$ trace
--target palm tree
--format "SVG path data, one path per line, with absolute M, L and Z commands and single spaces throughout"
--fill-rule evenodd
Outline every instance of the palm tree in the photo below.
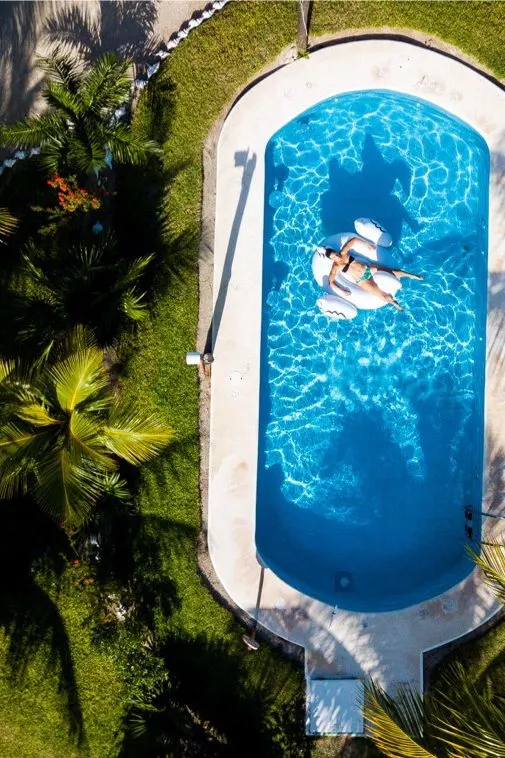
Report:
M 505 545 L 501 543 L 489 541 L 491 542 L 481 543 L 481 548 L 480 553 L 470 549 L 469 551 L 470 555 L 477 566 L 483 573 L 485 582 L 489 587 L 502 605 L 505 605 Z
M 18 223 L 16 218 L 11 215 L 6 208 L 0 207 L 0 243 L 4 244 L 4 239 L 9 235 L 14 232 L 17 227 Z
M 504 718 L 505 698 L 494 691 L 491 682 L 488 678 L 483 687 L 478 687 L 471 680 L 461 664 L 452 667 L 444 677 L 443 682 L 436 695 L 440 709 L 435 721 L 435 727 L 440 738 L 447 746 L 447 758 L 505 758 L 505 727 Z
M 390 696 L 376 683 L 371 681 L 366 684 L 365 691 L 365 714 L 367 722 L 367 731 L 380 750 L 389 758 L 439 758 L 433 750 L 433 738 L 430 732 L 430 726 L 427 716 L 429 705 L 427 700 L 423 701 L 419 695 L 406 687 L 399 688 L 396 700 Z
M 170 429 L 153 415 L 145 415 L 130 402 L 125 403 L 115 396 L 103 363 L 103 351 L 98 348 L 89 333 L 80 327 L 72 333 L 57 360 L 41 369 L 23 371 L 4 362 L 2 372 L 5 376 L 0 388 L 2 413 L 0 421 L 0 497 L 7 498 L 29 492 L 46 512 L 67 528 L 79 527 L 88 517 L 93 507 L 105 492 L 119 486 L 117 474 L 120 459 L 136 466 L 154 457 L 167 443 L 172 435 Z
M 43 89 L 43 96 L 48 106 L 48 110 L 38 116 L 27 117 L 13 124 L 0 126 L 0 144 L 6 147 L 22 149 L 40 147 L 40 159 L 49 173 L 74 173 L 89 176 L 110 166 L 110 157 L 117 163 L 138 165 L 146 162 L 148 156 L 160 150 L 155 143 L 136 135 L 130 128 L 115 117 L 115 111 L 128 99 L 131 83 L 127 75 L 129 63 L 121 60 L 113 53 L 105 53 L 89 68 L 83 69 L 72 55 L 63 53 L 58 46 L 48 58 L 39 58 L 41 67 L 46 71 L 48 78 Z
M 365 712 L 370 736 L 387 758 L 505 758 L 505 725 L 503 717 L 505 698 L 494 693 L 489 683 L 482 691 L 476 687 L 461 664 L 452 666 L 435 689 L 423 698 L 405 687 L 400 690 L 395 700 L 374 682 L 366 684 L 366 701 Z
M 216 733 L 209 723 L 199 718 L 197 714 L 187 706 L 177 689 L 169 680 L 165 680 L 153 694 L 151 703 L 139 703 L 133 705 L 126 719 L 127 730 L 120 755 L 126 758 L 141 753 L 144 758 L 153 758 L 160 756 L 204 755 L 210 758 L 216 758 L 225 753 L 222 736 Z
M 483 687 L 477 687 L 461 664 L 455 664 L 445 673 L 438 685 L 431 693 L 422 698 L 408 690 L 402 689 L 395 701 L 376 684 L 372 682 L 366 686 L 366 712 L 370 735 L 379 748 L 390 758 L 505 758 L 505 697 L 495 692 L 489 678 Z M 481 545 L 481 552 L 469 551 L 471 556 L 484 575 L 484 579 L 501 603 L 505 604 L 505 544 L 490 542 Z
M 99 331 L 104 341 L 108 341 L 116 332 L 124 318 L 134 321 L 140 321 L 147 313 L 143 293 L 138 287 L 138 283 L 152 259 L 152 255 L 144 256 L 129 260 L 121 255 L 114 236 L 110 231 L 91 245 L 82 244 L 63 250 L 56 250 L 51 254 L 33 244 L 27 246 L 14 286 L 15 294 L 9 307 L 16 330 L 16 340 L 29 345 L 44 361 L 48 358 L 58 341 L 59 336 L 67 330 L 69 324 L 85 323 Z

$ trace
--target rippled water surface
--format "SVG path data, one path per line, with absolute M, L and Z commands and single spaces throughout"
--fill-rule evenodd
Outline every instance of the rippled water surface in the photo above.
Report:
M 421 100 L 380 90 L 342 95 L 323 102 L 285 126 L 271 138 L 266 151 L 265 217 L 257 533 L 257 548 L 265 563 L 292 585 L 317 598 L 353 610 L 379 611 L 403 607 L 440 594 L 472 570 L 465 554 L 465 504 L 480 508 L 482 487 L 484 356 L 486 292 L 489 153 L 481 137 L 462 122 Z M 425 276 L 425 282 L 406 280 L 397 297 L 405 309 L 401 314 L 389 306 L 373 311 L 361 311 L 353 321 L 329 321 L 315 306 L 321 291 L 311 276 L 311 257 L 315 246 L 329 235 L 353 229 L 353 219 L 362 216 L 375 218 L 393 235 L 392 263 Z

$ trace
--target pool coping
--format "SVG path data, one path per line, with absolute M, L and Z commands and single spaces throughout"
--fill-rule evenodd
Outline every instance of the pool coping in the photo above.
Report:
M 373 675 L 387 687 L 406 680 L 421 686 L 420 654 L 475 629 L 500 607 L 480 583 L 478 571 L 445 594 L 402 611 L 374 614 L 360 614 L 337 611 L 301 594 L 267 571 L 258 613 L 259 622 L 274 633 L 306 648 L 307 671 L 314 675 L 351 676 Z M 214 303 L 219 296 L 223 263 L 228 245 L 227 234 L 232 225 L 236 199 L 240 199 L 243 178 L 229 159 L 237 147 L 244 148 L 244 121 L 253 127 L 248 141 L 256 147 L 261 126 L 267 140 L 278 127 L 318 100 L 354 88 L 345 85 L 321 93 L 321 78 L 316 79 L 320 89 L 312 102 L 298 103 L 273 126 L 250 116 L 251 104 L 260 104 L 259 88 L 288 85 L 296 91 L 298 73 L 310 82 L 315 63 L 333 65 L 346 58 L 346 69 L 362 66 L 373 82 L 353 87 L 358 90 L 367 87 L 395 89 L 390 82 L 404 65 L 411 73 L 416 65 L 420 84 L 428 71 L 432 77 L 424 81 L 428 92 L 412 92 L 443 107 L 461 117 L 481 133 L 491 150 L 504 142 L 497 139 L 497 113 L 505 114 L 505 95 L 485 71 L 483 75 L 444 52 L 434 52 L 407 41 L 362 37 L 330 46 L 325 45 L 308 57 L 283 66 L 246 89 L 227 116 L 219 140 L 214 257 Z M 245 321 L 236 318 L 238 302 L 246 313 L 245 326 L 250 325 L 249 315 L 254 313 L 254 280 L 261 294 L 261 272 L 241 260 L 238 245 L 225 289 L 224 308 L 216 340 L 211 393 L 211 408 L 208 519 L 209 553 L 220 581 L 234 604 L 254 617 L 260 569 L 255 557 L 254 534 L 255 499 L 257 423 L 255 445 L 248 444 L 248 456 L 232 456 L 230 450 L 240 451 L 245 436 L 238 431 L 244 424 L 244 407 L 257 405 L 258 366 L 243 339 Z M 503 227 L 498 224 L 501 189 L 504 183 L 502 164 L 498 159 L 492 165 L 492 196 L 490 204 L 490 250 L 497 273 L 503 272 Z M 500 381 L 495 388 L 500 361 L 499 354 L 487 360 L 486 419 L 502 393 Z M 253 227 L 262 235 L 263 189 L 257 173 L 250 185 L 245 211 L 251 221 L 251 190 L 255 181 L 260 187 L 260 215 L 256 206 Z M 487 510 L 498 508 L 496 495 L 501 485 L 501 475 L 488 469 Z M 487 351 L 495 344 L 495 336 L 502 321 L 504 306 L 502 301 L 493 319 L 488 311 Z M 212 215 L 208 207 L 204 217 L 203 251 L 208 260 L 212 251 Z M 434 57 L 445 64 L 444 77 L 456 73 L 457 87 L 448 90 L 435 67 Z M 488 105 L 476 115 L 460 115 L 462 102 L 466 107 L 485 97 Z M 230 125 L 242 114 L 240 142 L 230 140 Z M 488 461 L 503 448 L 503 438 L 486 446 Z M 223 145 L 227 142 L 226 189 L 222 194 Z M 356 46 L 361 46 L 356 66 L 349 66 L 348 56 L 356 55 Z M 460 93 L 468 78 L 478 91 Z M 256 312 L 255 340 L 259 357 L 259 316 Z M 500 526 L 488 519 L 487 537 Z M 242 251 L 255 246 L 249 233 Z M 209 292 L 208 270 L 200 284 Z M 201 420 L 206 425 L 206 408 L 203 400 Z M 282 102 L 283 93 L 277 88 L 276 103 Z M 205 481 L 202 477 L 202 496 L 205 504 Z M 237 229 L 239 241 L 244 227 L 240 223 Z M 241 385 L 230 384 L 230 376 Z M 389 643 L 380 640 L 389 634 Z M 391 621 L 396 627 L 391 635 Z

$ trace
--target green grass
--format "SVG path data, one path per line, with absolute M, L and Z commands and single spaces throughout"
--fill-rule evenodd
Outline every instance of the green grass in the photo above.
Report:
M 9 635 L 3 630 L 0 639 L 1 650 L 12 652 L 1 656 L 0 664 L 0 754 L 4 758 L 56 758 L 101 757 L 111 753 L 116 756 L 120 741 L 118 733 L 124 710 L 124 689 L 113 661 L 92 643 L 88 626 L 88 619 L 94 608 L 96 594 L 94 587 L 81 584 L 82 571 L 69 568 L 63 573 L 61 591 L 38 589 L 23 599 L 28 605 L 22 628 Z M 58 606 L 54 628 L 51 623 L 52 601 Z M 1 614 L 5 618 L 5 605 Z
M 198 280 L 197 261 L 199 238 L 202 171 L 201 164 L 202 146 L 209 129 L 237 88 L 292 41 L 296 28 L 296 6 L 276 3 L 261 6 L 237 7 L 221 14 L 218 25 L 203 26 L 200 33 L 187 40 L 158 78 L 154 92 L 163 93 L 170 108 L 169 138 L 165 145 L 165 169 L 173 178 L 164 204 L 167 269 L 175 240 L 184 239 L 185 264 L 157 298 L 151 320 L 142 327 L 136 350 L 128 364 L 126 386 L 133 396 L 141 397 L 146 406 L 163 413 L 176 431 L 177 443 L 171 451 L 144 470 L 139 496 L 144 516 L 156 524 L 156 534 L 164 542 L 158 572 L 175 584 L 177 607 L 168 615 L 157 615 L 158 634 L 169 636 L 169 650 L 176 644 L 180 655 L 181 637 L 189 677 L 192 657 L 199 659 L 200 691 L 187 691 L 188 702 L 228 737 L 230 744 L 239 739 L 232 724 L 232 718 L 243 731 L 242 755 L 304 755 L 307 744 L 301 733 L 301 710 L 298 703 L 295 717 L 290 715 L 292 705 L 302 692 L 302 672 L 263 644 L 256 655 L 247 654 L 241 639 L 243 630 L 206 590 L 197 572 L 196 547 L 200 524 L 199 499 L 198 394 L 196 372 L 184 366 L 185 352 L 196 345 Z M 279 748 L 287 718 L 291 726 L 293 717 L 296 722 L 291 747 Z M 142 103 L 137 117 L 141 123 L 149 120 Z M 212 669 L 218 659 L 221 684 Z M 233 697 L 248 705 L 248 710 L 231 702 Z
M 386 32 L 414 29 L 458 47 L 462 52 L 490 69 L 498 77 L 505 77 L 505 8 L 503 3 L 475 2 L 393 2 L 315 2 L 311 25 L 311 37 L 327 34 L 332 34 L 344 29 L 379 29 Z
M 492 682 L 494 692 L 501 697 L 505 697 L 505 624 L 503 619 L 476 639 L 466 642 L 451 651 L 435 669 L 431 679 L 431 685 L 436 689 L 448 668 L 454 663 L 460 662 L 469 674 L 471 680 L 481 692 L 486 687 L 488 682 Z
M 202 149 L 208 131 L 234 95 L 296 38 L 297 2 L 233 3 L 211 22 L 194 31 L 162 68 L 141 101 L 137 116 L 138 128 L 154 129 L 163 137 L 166 191 L 161 216 L 163 234 L 154 233 L 138 254 L 151 252 L 151 241 L 165 260 L 157 280 L 151 316 L 142 326 L 136 339 L 125 339 L 130 357 L 125 368 L 124 389 L 148 408 L 157 410 L 175 428 L 176 442 L 165 456 L 142 470 L 137 497 L 142 521 L 133 542 L 134 580 L 170 673 L 190 706 L 225 736 L 237 756 L 307 756 L 310 743 L 303 738 L 301 712 L 302 672 L 264 644 L 256 655 L 246 654 L 241 641 L 242 628 L 209 594 L 197 572 L 196 547 L 200 525 L 198 423 L 198 388 L 194 369 L 184 367 L 184 353 L 196 345 L 198 280 L 197 271 L 202 181 Z M 59 594 L 44 580 L 44 586 L 60 612 L 75 679 L 75 690 L 86 743 L 77 748 L 77 737 L 69 731 L 69 701 L 62 683 L 61 659 L 48 666 L 51 643 L 42 636 L 32 648 L 21 678 L 13 681 L 7 655 L 8 634 L 0 638 L 0 743 L 0 755 L 6 758 L 39 758 L 116 755 L 122 717 L 129 703 L 123 676 L 124 665 L 110 648 L 93 644 L 95 588 L 74 582 L 75 569 L 65 565 Z M 312 19 L 312 36 L 336 33 L 348 28 L 414 28 L 458 46 L 500 76 L 505 74 L 505 3 L 351 3 L 315 2 Z M 475 669 L 495 671 L 501 677 L 505 635 L 500 626 L 472 648 Z M 325 740 L 316 745 L 314 755 L 339 755 L 339 742 Z M 128 221 L 142 242 L 143 212 Z

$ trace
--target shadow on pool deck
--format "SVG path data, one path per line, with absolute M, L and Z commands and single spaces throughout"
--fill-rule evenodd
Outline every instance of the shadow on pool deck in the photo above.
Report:
M 235 152 L 235 167 L 242 169 L 241 189 L 227 245 L 220 284 L 218 289 L 211 321 L 206 338 L 204 352 L 213 352 L 214 346 L 216 342 L 226 299 L 228 287 L 231 277 L 237 241 L 250 188 L 256 166 L 257 158 L 256 154 L 249 155 L 249 149 Z

